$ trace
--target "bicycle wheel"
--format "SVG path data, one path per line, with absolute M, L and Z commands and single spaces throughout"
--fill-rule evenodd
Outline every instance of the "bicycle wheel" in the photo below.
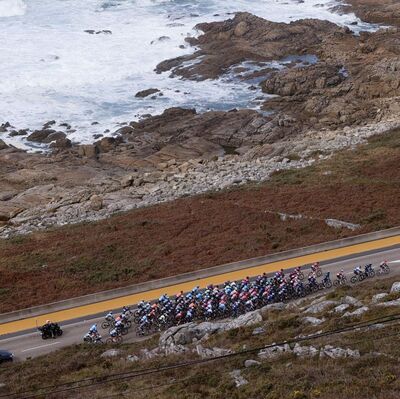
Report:
M 128 320 L 128 321 L 125 322 L 125 327 L 129 329 L 130 328 L 132 327 L 132 322 Z
M 123 340 L 122 336 L 117 336 L 115 339 L 117 344 L 121 344 L 123 341 Z
M 135 331 L 137 336 L 144 336 L 145 334 L 145 332 L 139 327 L 137 327 Z
M 325 282 L 325 288 L 329 289 L 330 288 L 332 287 L 332 283 L 331 280 L 329 280 Z
M 337 287 L 341 284 L 340 280 L 334 280 L 333 284 L 335 288 L 336 287 Z
M 121 334 L 123 335 L 127 335 L 129 331 L 129 329 L 125 327 L 124 326 L 121 330 Z
M 368 277 L 372 278 L 375 277 L 376 274 L 374 270 L 372 270 L 368 273 Z
M 352 276 L 350 280 L 351 282 L 352 283 L 354 284 L 359 281 L 358 280 L 357 276 Z
M 322 270 L 318 269 L 316 273 L 317 278 L 318 277 L 322 276 Z
M 304 278 L 304 276 L 303 272 L 299 273 L 298 276 L 299 280 L 301 280 L 301 282 Z
M 106 329 L 110 327 L 110 323 L 107 321 L 103 321 L 101 325 L 102 329 Z

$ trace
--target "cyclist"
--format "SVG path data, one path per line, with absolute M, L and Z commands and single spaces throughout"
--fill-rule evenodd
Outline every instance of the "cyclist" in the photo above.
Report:
M 344 270 L 345 269 L 341 269 L 341 271 L 336 275 L 338 280 L 341 281 L 345 279 Z
M 328 271 L 325 275 L 323 279 L 323 282 L 324 284 L 328 282 L 329 280 L 330 282 L 330 272 Z

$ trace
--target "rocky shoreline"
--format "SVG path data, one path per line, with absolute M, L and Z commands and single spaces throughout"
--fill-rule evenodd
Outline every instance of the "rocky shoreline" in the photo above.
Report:
M 266 180 L 276 170 L 305 167 L 341 149 L 354 147 L 373 135 L 387 132 L 400 126 L 399 28 L 394 27 L 371 33 L 363 32 L 357 37 L 350 30 L 325 21 L 303 20 L 288 24 L 269 22 L 248 13 L 240 13 L 228 21 L 198 25 L 204 34 L 188 41 L 198 49 L 193 55 L 165 61 L 157 67 L 158 71 L 170 71 L 187 79 L 217 78 L 229 71 L 249 82 L 255 80 L 264 92 L 272 96 L 261 107 L 268 113 L 249 110 L 214 111 L 199 114 L 194 110 L 171 108 L 162 114 L 124 125 L 110 137 L 104 137 L 89 146 L 73 143 L 67 138 L 71 126 L 50 121 L 37 131 L 17 131 L 7 123 L 0 126 L 0 134 L 26 135 L 30 141 L 40 146 L 49 145 L 51 152 L 40 154 L 27 153 L 8 145 L 0 138 L 0 237 L 4 238 L 54 226 L 106 218 L 115 213 L 242 184 Z M 271 68 L 270 62 L 292 57 L 283 67 Z M 363 7 L 369 2 L 352 0 L 353 7 Z M 314 57 L 312 62 L 307 61 L 309 55 Z M 252 69 L 244 61 L 253 63 Z

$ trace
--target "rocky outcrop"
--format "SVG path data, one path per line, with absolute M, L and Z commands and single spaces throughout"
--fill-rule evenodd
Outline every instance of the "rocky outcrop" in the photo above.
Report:
M 101 354 L 101 357 L 104 358 L 114 357 L 118 357 L 122 355 L 122 351 L 118 349 L 110 349 Z
M 371 303 L 374 304 L 381 302 L 381 301 L 390 294 L 386 293 L 379 293 L 375 295 L 374 295 L 371 300 Z
M 52 129 L 50 129 L 46 128 L 46 129 L 39 130 L 35 130 L 34 132 L 27 136 L 27 140 L 30 141 L 41 143 L 50 143 L 54 141 L 67 139 L 66 138 L 66 134 L 63 132 L 59 132 Z
M 341 297 L 340 301 L 342 304 L 346 304 L 351 305 L 356 307 L 360 307 L 362 306 L 362 302 L 359 300 L 353 297 L 349 296 L 346 296 L 342 298 Z
M 305 317 L 301 320 L 305 323 L 310 324 L 314 326 L 320 325 L 320 324 L 324 323 L 325 320 L 324 319 L 320 319 L 313 317 Z
M 372 0 L 347 0 L 346 5 L 340 6 L 340 10 L 344 11 L 353 12 L 364 21 L 388 25 L 400 26 L 400 3 L 396 0 L 374 1 Z
M 249 381 L 244 378 L 241 374 L 241 370 L 237 369 L 236 369 L 229 373 L 234 382 L 237 388 L 238 388 L 249 383 Z
M 272 118 L 278 124 L 281 137 L 300 133 L 312 127 L 332 127 L 354 125 L 360 125 L 372 120 L 379 121 L 394 115 L 399 115 L 400 109 L 396 100 L 400 93 L 398 50 L 399 30 L 393 28 L 372 33 L 362 32 L 359 37 L 352 35 L 350 30 L 325 21 L 313 20 L 301 20 L 288 24 L 271 22 L 247 13 L 238 13 L 234 18 L 221 22 L 201 24 L 196 27 L 205 33 L 197 38 L 188 39 L 189 43 L 200 49 L 193 54 L 166 61 L 158 65 L 158 72 L 170 70 L 173 75 L 178 75 L 190 79 L 214 79 L 227 73 L 235 75 L 235 67 L 242 72 L 247 68 L 240 64 L 245 60 L 261 65 L 256 77 L 266 77 L 261 84 L 263 92 L 277 96 L 264 102 L 263 108 L 268 111 L 272 109 L 277 112 Z M 276 61 L 283 60 L 285 68 L 274 69 L 267 63 L 272 60 Z M 296 56 L 316 55 L 315 61 L 296 61 Z M 254 76 L 250 69 L 248 76 Z
M 257 324 L 262 321 L 261 310 L 256 310 L 242 315 L 235 319 L 227 321 L 214 322 L 190 323 L 170 328 L 161 335 L 159 341 L 159 347 L 164 350 L 169 347 L 179 345 L 187 345 L 208 337 L 213 334 L 241 327 L 249 326 Z
M 8 214 L 6 226 L 0 227 L 0 236 L 7 237 L 11 234 L 29 232 L 47 227 L 105 218 L 114 213 L 173 200 L 185 196 L 220 190 L 227 187 L 266 180 L 276 170 L 294 169 L 312 165 L 315 161 L 315 152 L 320 151 L 327 153 L 362 143 L 369 137 L 397 126 L 398 122 L 374 125 L 341 131 L 309 132 L 296 140 L 282 141 L 271 144 L 272 153 L 258 157 L 253 150 L 264 145 L 257 144 L 256 138 L 262 136 L 263 127 L 256 128 L 258 122 L 264 118 L 254 111 L 244 112 L 244 118 L 234 111 L 220 120 L 221 125 L 215 124 L 219 136 L 213 137 L 213 118 L 208 114 L 199 115 L 185 111 L 183 117 L 196 118 L 191 133 L 204 134 L 207 138 L 202 137 L 186 138 L 185 134 L 174 130 L 173 125 L 164 124 L 160 117 L 152 118 L 138 128 L 138 135 L 133 141 L 139 137 L 148 138 L 146 131 L 155 132 L 153 137 L 161 137 L 163 125 L 172 136 L 165 147 L 149 148 L 150 142 L 144 141 L 140 144 L 128 144 L 131 134 L 113 139 L 102 140 L 93 145 L 82 145 L 58 151 L 50 156 L 31 154 L 12 148 L 3 149 L 0 153 L 0 193 L 14 193 L 0 201 L 0 210 Z M 246 120 L 236 137 L 243 135 L 242 144 L 237 150 L 241 154 L 227 154 L 225 145 L 219 144 L 222 136 L 227 138 L 222 143 L 230 142 L 228 133 L 222 135 L 223 123 L 233 119 L 237 118 L 234 123 Z M 258 133 L 247 137 L 245 132 L 249 124 L 248 132 L 258 129 Z M 299 160 L 291 160 L 286 157 L 294 153 L 299 154 Z M 90 201 L 93 196 L 100 196 L 103 202 L 97 201 Z M 139 148 L 141 156 L 145 155 L 145 160 L 140 161 Z M 10 215 L 9 209 L 16 209 Z M 224 128 L 230 129 L 229 122 Z M 325 159 L 325 155 L 316 159 Z M 178 142 L 183 137 L 185 142 Z
M 400 282 L 394 282 L 392 285 L 390 292 L 391 293 L 396 293 L 400 292 Z
M 209 358 L 213 358 L 222 356 L 227 355 L 233 353 L 231 350 L 227 349 L 214 347 L 213 349 L 203 347 L 203 346 L 199 344 L 197 345 L 196 346 L 196 351 L 199 356 L 200 357 L 204 359 Z
M 285 354 L 293 354 L 298 357 L 303 358 L 307 358 L 318 357 L 322 358 L 327 357 L 334 359 L 343 358 L 360 358 L 360 352 L 357 350 L 348 349 L 350 348 L 345 349 L 338 347 L 336 348 L 330 345 L 325 346 L 320 348 L 319 349 L 313 346 L 302 346 L 297 343 L 292 347 L 287 344 L 279 346 L 272 346 L 264 349 L 259 352 L 258 355 L 261 359 L 275 360 Z
M 247 368 L 253 367 L 257 367 L 257 366 L 261 365 L 261 362 L 258 361 L 253 359 L 249 359 L 244 362 L 244 366 Z
M 197 25 L 204 34 L 187 40 L 198 49 L 192 54 L 159 64 L 158 70 L 194 79 L 216 78 L 225 73 L 236 75 L 240 69 L 259 79 L 264 92 L 275 94 L 262 105 L 268 114 L 247 110 L 216 111 L 199 114 L 194 110 L 177 108 L 167 109 L 160 115 L 124 124 L 110 137 L 103 138 L 92 144 L 75 145 L 66 137 L 71 126 L 50 121 L 34 132 L 22 129 L 27 138 L 41 144 L 41 148 L 50 143 L 53 153 L 44 155 L 22 153 L 0 142 L 0 192 L 18 191 L 16 195 L 0 204 L 4 226 L 0 231 L 0 236 L 6 237 L 14 233 L 25 233 L 39 228 L 104 218 L 114 213 L 254 181 L 258 182 L 266 179 L 276 170 L 305 167 L 320 159 L 315 153 L 329 154 L 334 151 L 355 146 L 374 134 L 386 131 L 399 125 L 400 68 L 398 43 L 400 34 L 397 28 L 383 29 L 374 33 L 363 32 L 357 37 L 347 29 L 328 22 L 308 19 L 287 24 L 270 22 L 247 13 L 239 13 L 227 21 Z M 358 229 L 358 225 L 347 221 L 327 219 L 325 223 L 334 228 Z M 3 123 L 0 128 L 7 135 L 12 130 L 20 132 L 8 123 Z M 26 191 L 34 187 L 41 191 L 41 201 Z M 245 61 L 254 61 L 256 72 L 241 64 Z M 278 70 L 269 64 L 271 60 L 284 62 Z M 153 95 L 157 89 L 152 88 L 139 95 Z M 57 131 L 65 126 L 65 132 Z
M 4 142 L 4 141 L 0 139 L 0 151 L 6 149 L 10 147 Z
M 333 310 L 333 312 L 338 313 L 342 313 L 347 310 L 350 306 L 349 304 L 342 304 L 338 306 L 336 306 Z
M 144 98 L 157 93 L 161 91 L 160 90 L 155 88 L 151 88 L 149 89 L 143 90 L 136 93 L 135 96 L 135 97 L 140 98 Z
M 188 38 L 187 41 L 192 45 L 201 48 L 195 54 L 163 62 L 158 65 L 156 71 L 161 72 L 172 70 L 173 75 L 179 75 L 186 78 L 201 79 L 217 78 L 231 67 L 240 63 L 245 60 L 262 61 L 279 60 L 287 55 L 302 54 L 306 53 L 308 49 L 322 45 L 328 35 L 340 36 L 349 32 L 330 22 L 317 20 L 304 20 L 293 22 L 289 24 L 271 22 L 247 13 L 237 13 L 234 18 L 222 22 L 204 23 L 197 25 L 195 28 L 205 33 L 197 38 Z M 193 63 L 187 62 L 202 57 L 200 62 Z
M 348 312 L 344 313 L 342 317 L 356 317 L 360 316 L 368 311 L 370 309 L 366 306 L 364 306 L 362 307 L 357 309 L 352 312 Z
M 316 314 L 326 310 L 329 308 L 334 307 L 332 306 L 337 305 L 337 302 L 335 301 L 329 300 L 325 300 L 318 303 L 312 305 L 305 310 L 306 313 Z

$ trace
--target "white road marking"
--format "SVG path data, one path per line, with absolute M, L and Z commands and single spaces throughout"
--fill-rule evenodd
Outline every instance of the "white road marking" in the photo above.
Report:
M 396 261 L 392 261 L 388 262 L 389 264 L 392 263 L 400 263 L 400 260 L 394 260 Z
M 21 353 L 34 350 L 41 348 L 50 346 L 58 344 L 60 344 L 60 342 L 53 342 L 53 343 L 45 345 L 43 345 L 31 348 L 26 349 L 21 351 Z

